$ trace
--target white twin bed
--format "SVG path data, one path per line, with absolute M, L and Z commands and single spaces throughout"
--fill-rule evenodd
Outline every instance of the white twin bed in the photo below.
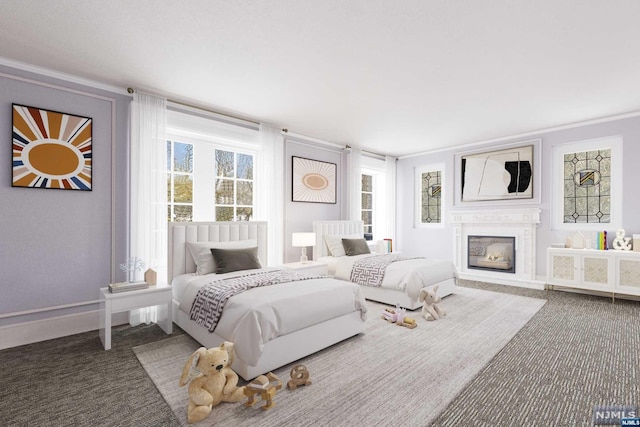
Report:
M 214 260 L 209 248 L 238 249 L 257 247 L 257 255 L 262 265 L 267 265 L 267 223 L 255 222 L 169 223 L 169 262 L 168 271 L 173 293 L 173 314 L 174 322 L 204 346 L 209 348 L 220 345 L 224 340 L 234 342 L 235 354 L 233 369 L 247 381 L 269 371 L 292 362 L 364 331 L 366 306 L 361 287 L 355 284 L 328 277 L 307 279 L 253 288 L 229 298 L 213 332 L 191 320 L 189 312 L 193 301 L 202 286 L 221 279 L 253 276 L 261 272 L 279 274 L 273 268 L 255 269 L 215 274 L 207 262 Z
M 432 288 L 438 285 L 438 296 L 444 297 L 454 292 L 456 284 L 456 270 L 452 262 L 425 258 L 413 258 L 406 256 L 404 260 L 390 263 L 387 267 L 380 286 L 361 286 L 365 298 L 391 305 L 398 305 L 413 310 L 422 306 L 422 302 L 417 301 L 421 288 Z M 326 263 L 329 268 L 329 273 L 342 280 L 351 280 L 353 266 L 360 259 L 374 256 L 377 254 L 366 254 L 351 256 L 346 256 L 340 245 L 343 238 L 350 239 L 362 238 L 363 232 L 363 221 L 314 221 L 313 226 L 316 237 L 316 244 L 313 251 L 314 260 Z

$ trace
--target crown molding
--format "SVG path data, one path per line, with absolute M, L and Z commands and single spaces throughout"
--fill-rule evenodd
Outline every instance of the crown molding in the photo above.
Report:
M 93 80 L 67 73 L 57 71 L 34 65 L 18 61 L 3 57 L 0 57 L 0 65 L 5 66 L 19 70 L 28 72 L 65 81 L 66 82 L 73 83 L 113 93 L 131 96 L 124 87 L 120 87 Z

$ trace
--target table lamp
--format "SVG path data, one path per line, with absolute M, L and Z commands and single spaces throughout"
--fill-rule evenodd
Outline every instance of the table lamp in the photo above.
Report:
M 307 247 L 315 245 L 316 238 L 316 234 L 312 232 L 300 232 L 296 233 L 292 233 L 292 247 L 302 247 L 301 252 L 300 263 L 308 263 L 307 252 Z

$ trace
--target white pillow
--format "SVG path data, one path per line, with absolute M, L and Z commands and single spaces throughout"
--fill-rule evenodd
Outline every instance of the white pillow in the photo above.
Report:
M 488 245 L 486 250 L 487 252 L 486 259 L 492 261 L 510 261 L 510 245 L 499 243 Z
M 257 239 L 246 240 L 223 242 L 186 242 L 187 248 L 193 259 L 196 266 L 196 275 L 202 275 L 216 272 L 216 265 L 210 249 L 212 248 L 225 249 L 245 249 L 255 247 L 257 247 Z
M 335 257 L 347 256 L 343 246 L 342 241 L 343 238 L 348 239 L 358 239 L 364 236 L 357 234 L 353 234 L 351 235 L 325 235 L 324 239 L 330 254 Z

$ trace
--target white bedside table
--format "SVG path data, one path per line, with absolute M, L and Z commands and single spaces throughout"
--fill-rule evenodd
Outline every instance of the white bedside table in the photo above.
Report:
M 149 287 L 145 289 L 115 293 L 111 293 L 107 287 L 100 288 L 100 337 L 105 349 L 108 350 L 111 348 L 111 330 L 112 314 L 115 313 L 153 306 L 158 306 L 158 325 L 168 334 L 172 334 L 172 287 L 160 284 Z
M 289 270 L 306 273 L 313 274 L 324 275 L 328 275 L 328 265 L 324 263 L 316 261 L 309 261 L 305 263 L 297 262 L 283 264 L 282 267 Z

